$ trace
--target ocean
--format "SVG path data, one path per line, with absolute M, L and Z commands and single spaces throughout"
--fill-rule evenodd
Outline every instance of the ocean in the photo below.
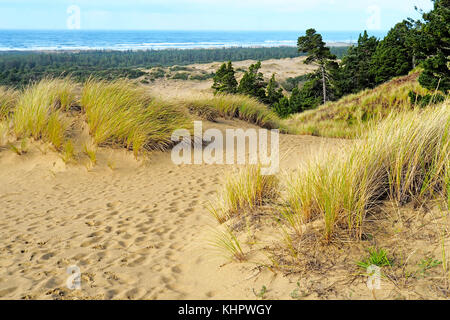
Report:
M 0 51 L 43 51 L 66 50 L 148 50 L 175 49 L 210 48 L 235 47 L 261 47 L 296 46 L 297 38 L 305 33 L 302 31 L 222 31 L 94 31 L 66 30 L 56 31 L 0 30 Z M 361 31 L 320 31 L 326 43 L 355 43 Z M 382 39 L 387 32 L 378 31 L 368 33 Z

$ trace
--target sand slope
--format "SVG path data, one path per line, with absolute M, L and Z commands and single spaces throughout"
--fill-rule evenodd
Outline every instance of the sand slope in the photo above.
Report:
M 58 156 L 51 152 L 44 153 L 34 144 L 26 155 L 19 156 L 6 149 L 0 150 L 0 299 L 57 299 L 61 298 L 108 299 L 254 299 L 253 290 L 273 278 L 273 274 L 268 271 L 256 275 L 251 264 L 228 264 L 222 267 L 226 260 L 210 249 L 211 231 L 218 226 L 206 208 L 208 202 L 214 199 L 224 173 L 232 169 L 227 166 L 176 166 L 171 162 L 170 153 L 154 153 L 148 162 L 137 162 L 130 153 L 122 150 L 100 150 L 98 166 L 89 171 L 83 164 L 66 166 Z M 284 135 L 281 139 L 282 168 L 294 168 L 317 151 L 339 146 L 338 140 Z M 82 290 L 71 291 L 66 288 L 66 268 L 76 264 L 82 271 Z M 214 126 L 222 128 L 249 127 L 245 122 L 224 120 Z M 288 297 L 289 292 L 273 292 L 278 298 Z M 280 276 L 281 288 L 288 280 Z

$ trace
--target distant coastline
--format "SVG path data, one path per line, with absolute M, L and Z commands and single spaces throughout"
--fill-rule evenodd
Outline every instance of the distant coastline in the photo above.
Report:
M 35 31 L 13 30 L 0 30 L 0 52 L 22 51 L 27 52 L 69 52 L 92 51 L 137 51 L 179 49 L 209 49 L 232 48 L 261 48 L 284 47 L 296 47 L 297 39 L 304 31 L 274 32 L 225 32 L 164 31 Z M 360 31 L 329 31 L 323 33 L 324 41 L 331 47 L 345 47 L 357 42 Z M 378 37 L 383 37 L 385 32 L 377 31 L 372 34 Z

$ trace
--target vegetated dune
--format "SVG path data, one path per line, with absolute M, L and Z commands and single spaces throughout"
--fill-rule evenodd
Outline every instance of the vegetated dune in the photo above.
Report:
M 280 136 L 281 173 L 276 177 L 261 177 L 259 168 L 213 165 L 174 165 L 168 152 L 171 129 L 181 126 L 189 129 L 193 119 L 204 119 L 204 129 L 251 128 L 286 128 L 284 123 L 260 104 L 250 98 L 206 95 L 163 100 L 138 87 L 119 81 L 111 83 L 90 81 L 83 88 L 66 89 L 71 80 L 56 80 L 53 90 L 46 90 L 51 80 L 47 79 L 21 92 L 8 92 L 0 103 L 7 106 L 0 122 L 0 205 L 1 211 L 0 298 L 31 299 L 242 299 L 268 298 L 277 299 L 444 298 L 448 296 L 448 250 L 450 243 L 448 209 L 449 177 L 448 164 L 448 101 L 441 106 L 393 115 L 358 141 L 284 134 Z M 367 264 L 367 249 L 371 247 L 387 250 L 381 290 L 368 291 L 366 270 L 357 266 Z M 82 290 L 70 290 L 66 287 L 67 267 L 78 265 L 82 274 Z M 16 107 L 21 112 L 16 119 Z
M 96 158 L 96 166 L 92 167 L 88 155 L 78 158 L 79 165 L 67 164 L 45 144 L 30 144 L 27 152 L 20 156 L 13 151 L 3 149 L 0 153 L 0 202 L 2 210 L 0 225 L 2 232 L 0 263 L 0 298 L 27 299 L 168 299 L 184 299 L 255 298 L 252 289 L 261 286 L 273 276 L 269 270 L 257 282 L 252 278 L 254 266 L 232 264 L 221 267 L 227 260 L 209 244 L 215 239 L 216 223 L 207 210 L 209 202 L 213 201 L 224 174 L 234 168 L 227 166 L 177 166 L 172 163 L 169 153 L 154 151 L 147 161 L 136 161 L 132 153 L 125 150 L 98 148 Z M 339 145 L 340 141 L 311 137 L 281 136 L 281 151 L 290 155 L 282 161 L 282 167 L 294 167 L 322 147 L 327 150 Z M 72 291 L 66 288 L 66 268 L 76 264 L 82 271 L 82 290 Z M 216 123 L 205 123 L 205 128 L 246 128 L 251 126 L 243 121 L 218 119 Z M 287 297 L 288 293 L 281 292 L 273 298 Z
M 198 76 L 203 77 L 211 74 L 217 71 L 222 63 L 217 62 L 205 64 L 197 64 L 179 67 L 182 70 L 176 71 L 178 67 L 167 68 L 157 67 L 150 70 L 145 70 L 149 75 L 140 80 L 144 80 L 150 77 L 153 80 L 149 86 L 149 90 L 156 96 L 160 95 L 166 97 L 188 97 L 197 94 L 210 93 L 210 89 L 213 82 L 211 77 L 204 80 L 192 80 L 192 77 Z M 274 72 L 276 74 L 276 78 L 280 83 L 290 77 L 295 77 L 313 72 L 318 68 L 313 65 L 304 64 L 306 57 L 298 57 L 296 58 L 274 59 L 263 61 L 261 71 L 268 81 Z M 250 65 L 256 63 L 256 60 L 241 61 L 233 62 L 237 78 L 239 81 Z M 188 76 L 188 80 L 178 80 L 173 78 L 177 73 L 182 73 Z
M 417 80 L 421 72 L 413 72 L 409 75 L 396 78 L 373 89 L 368 89 L 356 94 L 349 95 L 344 97 L 338 101 L 325 104 L 316 109 L 293 115 L 286 121 L 286 125 L 294 128 L 298 134 L 307 134 L 331 137 L 350 138 L 354 138 L 366 131 L 368 126 L 373 122 L 378 122 L 386 117 L 391 111 L 395 110 L 399 112 L 413 109 L 414 102 L 410 102 L 409 92 L 413 91 L 417 94 L 426 95 L 429 91 L 421 87 Z

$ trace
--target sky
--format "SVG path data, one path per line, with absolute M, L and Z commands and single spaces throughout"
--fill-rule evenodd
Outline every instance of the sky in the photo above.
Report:
M 312 28 L 319 30 L 351 31 L 356 30 L 388 30 L 396 23 L 408 17 L 419 18 L 419 14 L 414 9 L 414 5 L 426 11 L 432 8 L 432 0 L 51 0 L 0 0 L 0 29 L 28 29 L 41 30 L 45 29 L 118 30 L 229 30 L 294 31 Z

